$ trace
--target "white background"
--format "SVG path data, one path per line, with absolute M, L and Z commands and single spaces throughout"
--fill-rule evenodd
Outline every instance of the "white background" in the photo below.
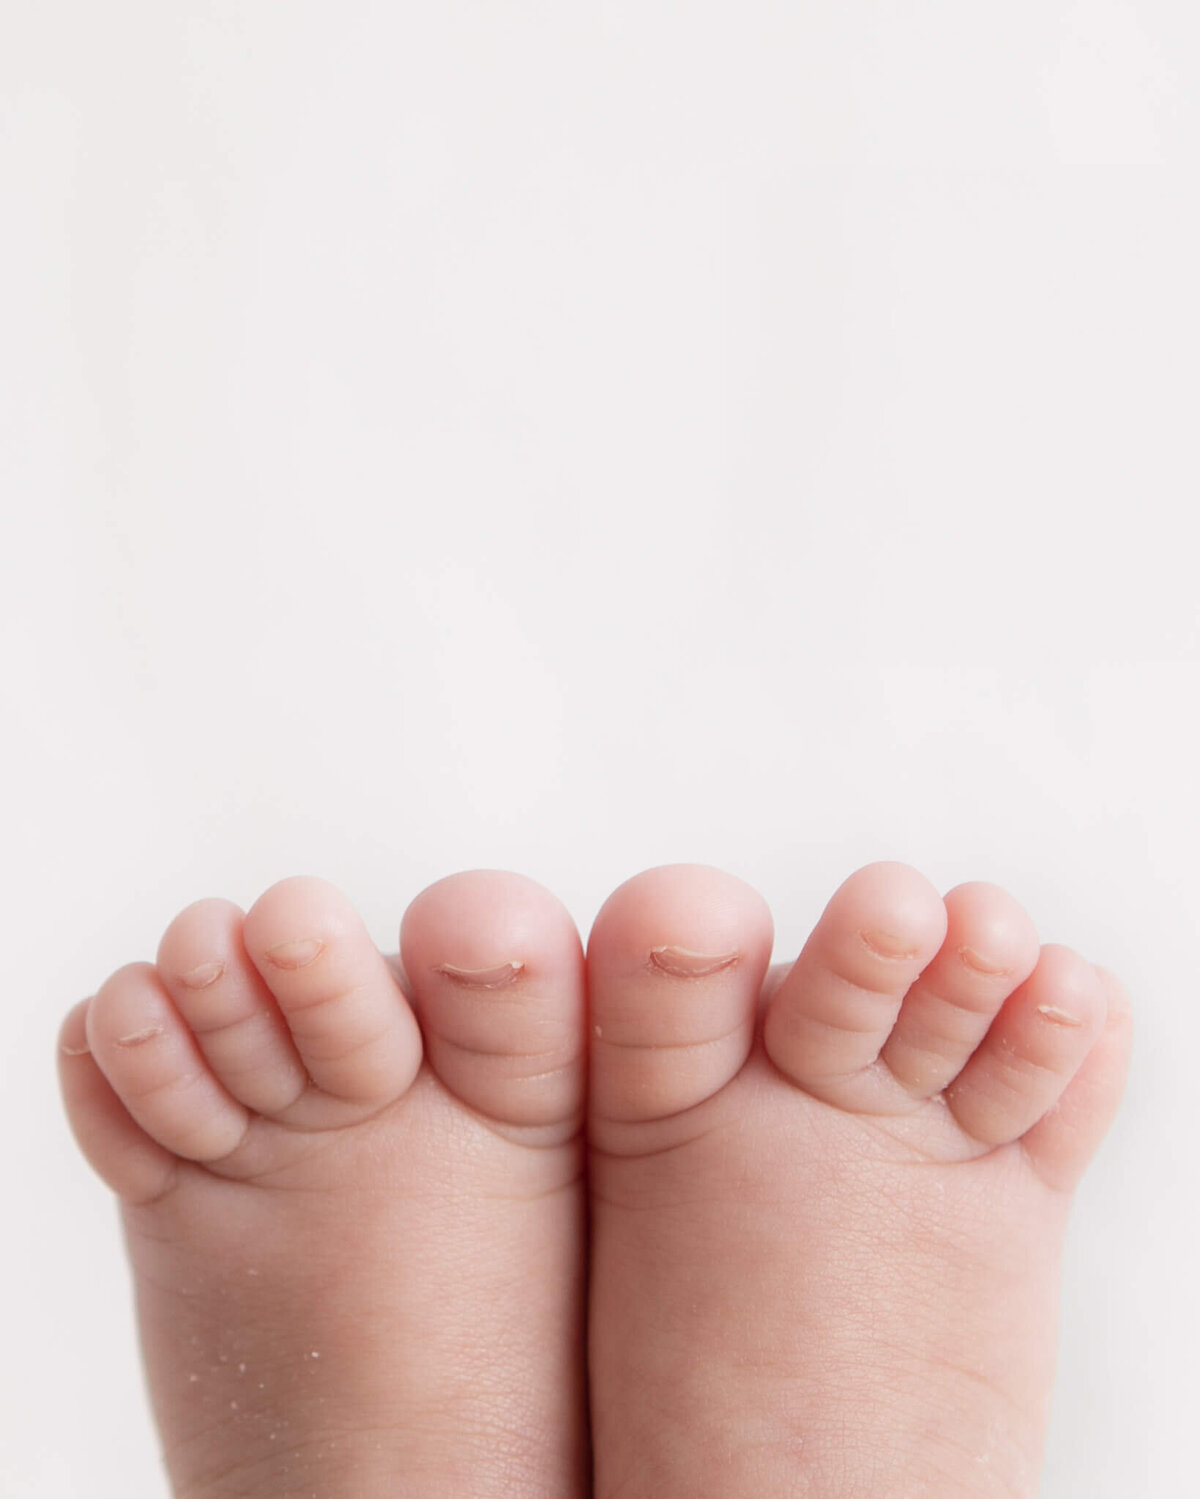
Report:
M 3 889 L 5 979 L 0 1493 L 18 1499 L 160 1496 L 113 1206 L 73 1151 L 52 1087 L 53 1035 L 60 1013 L 122 962 L 150 955 L 174 911 L 205 893 L 249 901 L 279 876 L 310 871 L 342 884 L 389 949 L 404 905 L 424 884 L 462 867 L 514 867 L 557 890 L 585 930 L 609 889 L 644 866 L 684 860 L 720 864 L 760 887 L 777 913 L 777 959 L 794 954 L 834 885 L 869 859 L 909 860 L 941 885 L 992 878 L 1024 900 L 1043 933 L 1122 973 L 1139 1007 L 1139 1050 L 1125 1113 L 1081 1192 L 1070 1241 L 1047 1499 L 1149 1499 L 1194 1492 L 1197 1308 L 1196 1145 L 1200 641 L 1194 548 L 1185 531 L 1198 491 L 1196 57 L 1188 3 L 766 3 L 353 3 L 7 2 L 0 27 L 0 473 L 5 639 Z

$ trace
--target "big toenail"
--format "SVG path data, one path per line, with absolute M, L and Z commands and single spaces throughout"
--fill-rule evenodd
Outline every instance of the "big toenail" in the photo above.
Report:
M 179 976 L 181 983 L 191 989 L 201 989 L 209 986 L 224 974 L 225 964 L 217 960 L 202 964 L 190 971 Z
M 140 1045 L 162 1035 L 164 1031 L 164 1026 L 157 1024 L 151 1024 L 139 1030 L 124 1036 L 116 1038 L 116 1045 L 123 1047 L 132 1047 Z
M 918 955 L 918 950 L 913 948 L 912 943 L 881 930 L 874 929 L 861 931 L 859 935 L 864 944 L 877 955 L 889 959 L 915 959 Z
M 705 976 L 731 966 L 741 957 L 739 951 L 718 955 L 708 955 L 677 946 L 664 946 L 650 950 L 650 961 L 657 968 L 672 975 L 688 977 Z
M 959 955 L 965 966 L 979 973 L 989 976 L 1005 976 L 1012 972 L 1009 968 L 997 965 L 981 955 L 976 950 L 964 945 L 957 949 Z
M 311 965 L 325 949 L 325 943 L 315 939 L 302 939 L 283 943 L 267 951 L 266 957 L 275 967 L 286 970 L 297 970 Z
M 449 963 L 440 964 L 434 969 L 453 981 L 466 987 L 496 989 L 513 982 L 524 969 L 524 962 L 510 961 L 495 966 L 477 969 L 462 968 Z
M 1054 1024 L 1074 1028 L 1080 1028 L 1085 1024 L 1082 1020 L 1055 1006 L 1046 1004 L 1037 1006 L 1037 1012 Z

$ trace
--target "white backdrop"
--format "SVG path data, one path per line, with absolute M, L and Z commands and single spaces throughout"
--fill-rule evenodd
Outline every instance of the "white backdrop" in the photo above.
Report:
M 1166 1499 L 1192 1490 L 1197 1318 L 1196 1116 L 1200 652 L 1195 549 L 1184 532 L 1198 492 L 1196 64 L 1188 5 L 1114 0 L 891 3 L 374 3 L 8 0 L 0 27 L 0 465 L 5 673 L 3 901 L 12 968 L 5 998 L 0 1492 L 15 1499 L 157 1499 L 163 1490 L 143 1399 L 114 1208 L 73 1151 L 52 1089 L 53 1035 L 61 1012 L 122 962 L 150 955 L 173 912 L 205 893 L 248 902 L 279 876 L 317 872 L 344 886 L 389 949 L 404 905 L 426 883 L 462 867 L 514 867 L 554 888 L 585 930 L 609 889 L 647 864 L 691 860 L 722 865 L 759 886 L 776 911 L 779 959 L 795 953 L 832 888 L 861 862 L 904 858 L 942 885 L 992 878 L 1024 900 L 1042 932 L 1121 972 L 1139 1004 L 1139 1048 L 1126 1111 L 1081 1192 L 1068 1257 L 1060 1376 L 1045 1499 Z

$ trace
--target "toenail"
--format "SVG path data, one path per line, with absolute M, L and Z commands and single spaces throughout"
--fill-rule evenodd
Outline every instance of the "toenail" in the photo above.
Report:
M 960 958 L 965 966 L 979 973 L 990 976 L 1008 976 L 1012 971 L 1007 967 L 997 965 L 987 959 L 970 947 L 964 945 L 957 949 Z
M 190 989 L 201 989 L 209 986 L 222 976 L 225 970 L 225 963 L 218 961 L 212 961 L 201 965 L 186 973 L 179 975 L 179 981 Z
M 1080 1028 L 1085 1024 L 1082 1020 L 1055 1006 L 1046 1004 L 1037 1006 L 1037 1011 L 1048 1020 L 1055 1024 L 1075 1028 Z
M 164 1034 L 164 1026 L 157 1024 L 152 1024 L 130 1034 L 116 1038 L 116 1045 L 123 1047 L 135 1047 Z
M 741 957 L 738 951 L 720 955 L 708 955 L 677 946 L 664 946 L 650 950 L 650 962 L 657 968 L 672 975 L 688 977 L 705 976 L 731 966 Z
M 79 1046 L 72 1046 L 62 1042 L 60 1048 L 63 1054 L 71 1057 L 86 1055 L 90 1054 L 90 1049 L 86 1044 Z
M 326 944 L 316 939 L 301 939 L 280 944 L 266 952 L 267 959 L 277 968 L 288 970 L 295 970 L 309 966 L 319 957 L 324 950 Z
M 913 947 L 910 942 L 880 930 L 859 931 L 859 937 L 868 948 L 878 956 L 894 960 L 900 959 L 909 960 L 916 958 L 919 954 L 919 950 Z
M 467 969 L 448 963 L 437 965 L 435 971 L 466 987 L 495 989 L 502 987 L 514 981 L 524 968 L 524 962 L 510 961 L 501 964 L 479 969 Z

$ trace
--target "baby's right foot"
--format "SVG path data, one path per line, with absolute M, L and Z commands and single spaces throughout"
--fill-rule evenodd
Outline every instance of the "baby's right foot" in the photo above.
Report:
M 460 1495 L 567 1499 L 587 1492 L 582 1336 L 584 1252 L 581 1171 L 583 955 L 570 915 L 546 890 L 516 876 L 477 871 L 441 881 L 416 898 L 402 925 L 402 958 L 412 1004 L 346 899 L 315 879 L 292 879 L 270 889 L 246 915 L 221 900 L 192 905 L 166 931 L 156 962 L 122 968 L 66 1019 L 61 1038 L 62 1083 L 72 1123 L 85 1155 L 122 1200 L 149 1383 L 178 1499 L 390 1499 Z
M 884 863 L 857 872 L 838 889 L 795 965 L 764 978 L 771 946 L 771 916 L 753 889 L 712 869 L 684 866 L 652 870 L 621 886 L 600 912 L 587 949 L 592 1018 L 592 1399 L 597 1499 L 1027 1499 L 1035 1492 L 1054 1358 L 1058 1261 L 1072 1190 L 1118 1104 L 1131 1030 L 1122 988 L 1067 947 L 1041 947 L 1027 914 L 994 885 L 961 885 L 944 899 L 915 869 Z

